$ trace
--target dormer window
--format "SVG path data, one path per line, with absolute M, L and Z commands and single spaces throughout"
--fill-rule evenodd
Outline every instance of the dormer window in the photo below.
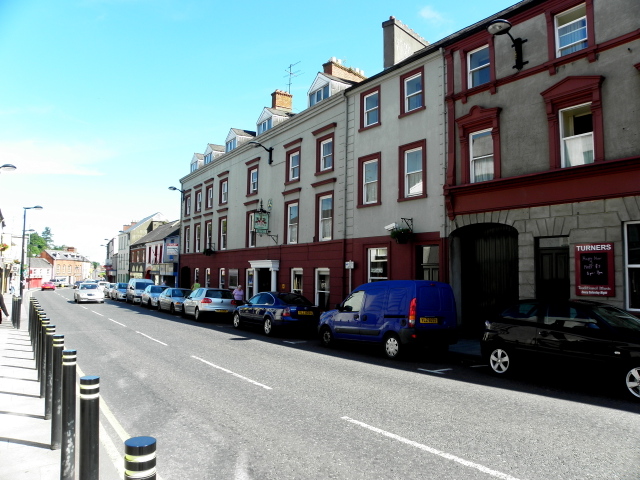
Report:
M 198 164 L 199 163 L 195 162 L 191 164 L 190 172 L 193 172 L 197 170 L 198 168 Z
M 266 131 L 272 128 L 272 118 L 268 118 L 268 119 L 264 121 L 258 125 L 258 134 L 264 133 Z
M 237 139 L 235 138 L 232 139 L 226 142 L 225 151 L 225 152 L 229 152 L 233 150 L 237 147 Z
M 312 106 L 325 99 L 329 97 L 330 90 L 329 89 L 329 83 L 321 88 L 309 94 L 310 106 Z
M 211 163 L 212 159 L 212 153 L 209 153 L 204 156 L 204 163 L 207 164 Z

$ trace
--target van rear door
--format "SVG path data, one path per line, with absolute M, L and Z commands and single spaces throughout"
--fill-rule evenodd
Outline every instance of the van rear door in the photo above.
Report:
M 433 283 L 434 284 L 422 285 L 418 287 L 418 297 L 416 315 L 416 329 L 421 330 L 433 330 L 455 328 L 457 324 L 454 299 L 449 285 Z

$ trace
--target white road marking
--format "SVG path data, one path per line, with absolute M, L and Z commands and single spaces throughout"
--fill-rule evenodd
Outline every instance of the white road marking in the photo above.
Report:
M 196 356 L 191 357 L 215 368 L 230 374 L 236 377 L 263 388 L 268 390 L 272 390 L 272 388 L 262 384 L 243 376 L 231 371 L 227 369 L 214 364 Z
M 110 318 L 107 319 L 115 323 L 124 327 L 125 327 L 127 326 L 123 324 Z
M 419 371 L 423 371 L 431 373 L 442 374 L 447 371 L 451 371 L 453 369 L 449 368 L 442 369 L 436 370 L 427 370 L 429 369 L 418 368 Z
M 294 344 L 299 344 L 306 343 L 306 341 L 283 341 L 283 343 Z
M 95 311 L 91 311 L 94 313 L 100 316 L 105 316 L 103 315 L 102 314 Z
M 165 346 L 169 346 L 167 344 L 149 336 L 141 332 L 137 331 L 135 332 L 141 335 Z
M 406 444 L 460 464 L 475 469 L 499 479 L 506 480 L 518 480 L 517 478 L 507 474 L 490 469 L 482 465 L 468 461 L 456 456 L 410 440 L 350 418 L 350 417 L 345 416 L 340 418 L 351 423 L 362 427 L 387 437 L 401 442 Z

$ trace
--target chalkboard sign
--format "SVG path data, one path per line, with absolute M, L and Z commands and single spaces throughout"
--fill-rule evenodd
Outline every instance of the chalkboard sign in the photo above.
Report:
M 615 284 L 613 247 L 613 243 L 598 243 L 596 244 L 581 244 L 575 246 L 576 294 L 580 296 L 615 296 Z

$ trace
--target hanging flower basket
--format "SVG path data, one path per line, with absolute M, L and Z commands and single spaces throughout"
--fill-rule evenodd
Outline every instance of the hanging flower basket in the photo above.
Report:
M 398 244 L 404 244 L 408 243 L 411 239 L 413 235 L 412 229 L 406 228 L 398 228 L 391 231 L 390 235 L 392 239 L 395 239 Z
M 211 256 L 211 255 L 215 254 L 215 251 L 212 249 L 208 248 L 203 251 L 203 254 L 207 256 Z
M 3 252 L 9 249 L 10 248 L 8 244 L 4 243 L 1 243 L 0 246 L 0 252 Z

